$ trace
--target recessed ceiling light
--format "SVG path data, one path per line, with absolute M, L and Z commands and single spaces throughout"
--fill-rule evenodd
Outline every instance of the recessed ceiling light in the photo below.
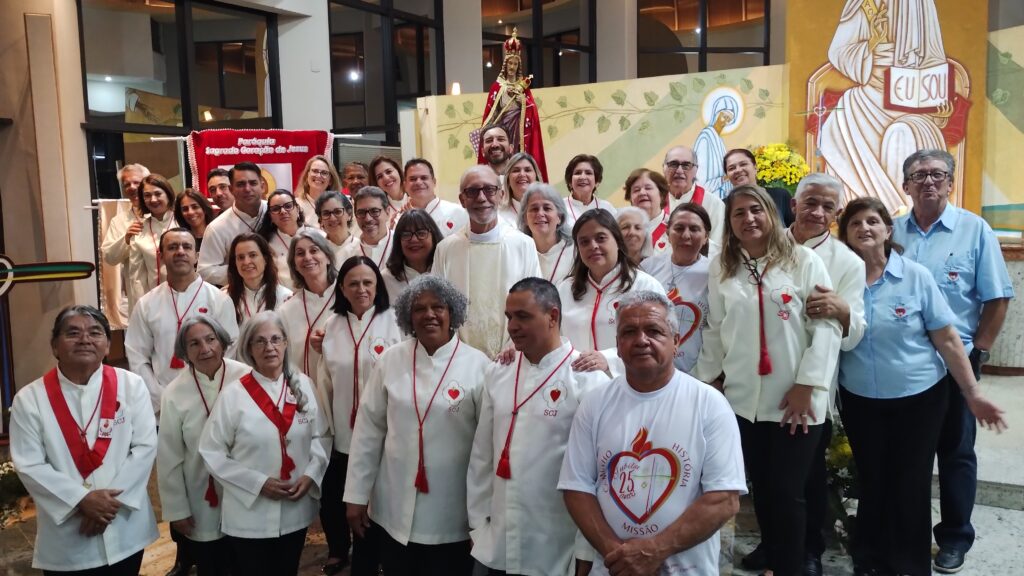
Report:
M 112 77 L 110 76 L 105 76 L 104 79 L 106 82 L 110 82 L 112 81 Z
M 359 71 L 357 70 L 353 70 L 349 72 L 349 77 L 351 81 L 356 82 L 360 80 L 361 76 Z

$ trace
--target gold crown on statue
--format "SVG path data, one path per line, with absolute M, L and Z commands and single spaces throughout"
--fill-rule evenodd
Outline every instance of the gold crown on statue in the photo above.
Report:
M 522 45 L 517 35 L 517 27 L 513 28 L 512 36 L 504 42 L 505 59 L 513 55 L 521 58 Z

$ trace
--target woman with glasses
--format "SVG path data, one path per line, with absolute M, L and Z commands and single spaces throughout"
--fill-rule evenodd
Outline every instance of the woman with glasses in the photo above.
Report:
M 387 211 L 390 204 L 388 195 L 380 188 L 375 186 L 365 186 L 355 196 L 353 200 L 355 219 L 362 233 L 357 243 L 355 240 L 342 254 L 345 259 L 352 256 L 364 256 L 371 259 L 380 269 L 387 260 L 393 248 L 393 237 L 388 225 L 388 215 Z
M 330 393 L 334 437 L 333 450 L 324 483 L 324 492 L 337 496 L 344 494 L 351 438 L 362 394 L 373 370 L 384 351 L 402 340 L 381 274 L 373 262 L 363 256 L 354 256 L 345 261 L 340 268 L 334 291 L 335 301 L 330 318 L 326 323 L 317 382 Z M 348 548 L 353 543 L 351 575 L 376 576 L 379 562 L 376 545 L 357 536 L 352 543 L 344 504 L 339 496 L 321 502 L 320 516 L 329 548 L 328 559 L 321 572 L 328 575 L 338 573 L 349 563 Z
M 529 186 L 523 195 L 517 224 L 520 231 L 534 240 L 543 277 L 556 285 L 569 274 L 575 257 L 575 249 L 572 239 L 570 227 L 566 224 L 567 210 L 564 202 L 552 186 L 542 183 L 536 183 Z
M 570 160 L 565 170 L 565 182 L 571 194 L 565 198 L 565 204 L 569 217 L 566 224 L 571 227 L 582 214 L 592 209 L 604 209 L 614 216 L 616 210 L 612 204 L 597 197 L 597 187 L 601 183 L 603 175 L 603 167 L 598 158 L 587 154 L 579 154 Z
M 273 253 L 279 276 L 279 283 L 290 289 L 294 288 L 290 274 L 288 273 L 287 260 L 290 245 L 294 237 L 300 229 L 305 228 L 305 216 L 292 194 L 286 190 L 277 189 L 268 196 L 267 205 L 268 218 L 263 219 L 257 231 L 267 241 Z M 317 229 L 310 227 L 311 231 Z
M 352 203 L 346 195 L 333 191 L 327 191 L 318 198 L 316 204 L 316 213 L 320 223 L 320 227 L 327 237 L 335 252 L 337 261 L 343 261 L 339 258 L 348 250 L 351 250 L 351 245 L 359 241 L 352 229 L 353 217 Z
M 396 245 L 389 256 L 382 274 L 390 298 L 396 298 L 407 288 L 410 282 L 422 274 L 428 273 L 432 267 L 436 248 L 443 238 L 442 234 L 435 221 L 427 212 L 417 209 L 410 209 L 402 214 L 395 227 L 394 234 Z
M 221 507 L 221 530 L 227 535 L 233 558 L 232 574 L 297 575 L 307 529 L 316 514 L 321 496 L 321 483 L 328 461 L 326 450 L 330 440 L 326 419 L 316 400 L 310 380 L 291 366 L 288 342 L 282 322 L 276 312 L 264 311 L 253 317 L 239 334 L 238 355 L 252 370 L 224 387 L 212 410 L 199 441 L 199 451 L 207 468 L 223 488 Z
M 294 195 L 298 205 L 310 225 L 318 227 L 318 221 L 314 215 L 317 214 L 315 208 L 317 200 L 327 190 L 340 191 L 342 186 L 340 177 L 335 168 L 324 155 L 316 155 L 308 160 L 300 176 Z
M 839 353 L 842 329 L 836 319 L 811 319 L 804 303 L 819 287 L 833 288 L 825 263 L 808 247 L 794 244 L 782 228 L 772 199 L 758 186 L 739 186 L 725 200 L 726 215 L 723 247 L 710 263 L 709 302 L 709 325 L 703 332 L 702 348 L 694 373 L 700 379 L 722 390 L 737 416 L 746 470 L 752 483 L 755 513 L 767 553 L 769 570 L 778 575 L 804 574 L 807 513 L 804 490 L 815 458 L 824 457 L 817 449 L 824 426 L 833 372 Z
M 252 370 L 249 366 L 225 357 L 225 353 L 232 343 L 229 334 L 214 319 L 201 315 L 185 319 L 175 339 L 175 357 L 184 358 L 188 366 L 168 386 L 162 396 L 158 432 L 157 476 L 163 519 L 169 522 L 172 539 L 177 542 L 179 559 L 186 558 L 193 562 L 202 576 L 225 575 L 229 573 L 229 552 L 220 527 L 221 515 L 221 496 L 198 451 L 200 436 L 225 384 L 239 379 Z M 186 563 L 182 562 L 179 567 L 187 571 Z
M 457 330 L 465 321 L 469 302 L 449 281 L 429 274 L 416 278 L 394 304 L 398 325 L 409 338 L 386 350 L 371 375 L 360 403 L 352 437 L 344 498 L 350 526 L 360 537 L 371 527 L 380 531 L 382 564 L 385 574 L 469 576 L 473 570 L 466 498 L 466 479 L 486 369 L 491 359 L 458 338 Z
M 614 216 L 608 211 L 597 209 L 582 214 L 573 227 L 572 235 L 576 250 L 569 276 L 558 284 L 562 307 L 562 333 L 582 355 L 572 363 L 575 369 L 583 371 L 599 370 L 617 374 L 621 365 L 617 358 L 616 343 L 616 309 L 620 298 L 631 290 L 663 291 L 660 283 L 637 267 L 627 255 L 624 240 Z
M 539 180 L 540 171 L 535 159 L 529 154 L 525 152 L 518 152 L 509 159 L 503 177 L 503 194 L 499 204 L 499 215 L 505 222 L 514 227 L 519 227 L 519 215 L 524 195 L 528 187 Z
M 263 237 L 251 232 L 247 232 L 235 237 L 230 246 L 228 264 L 228 283 L 225 290 L 234 304 L 237 322 L 239 326 L 258 313 L 265 310 L 274 310 L 291 296 L 292 291 L 279 284 L 277 266 L 269 245 Z
M 196 253 L 200 251 L 203 236 L 207 226 L 215 217 L 213 209 L 206 197 L 193 189 L 189 188 L 175 199 L 174 208 L 175 220 L 191 232 L 196 241 Z

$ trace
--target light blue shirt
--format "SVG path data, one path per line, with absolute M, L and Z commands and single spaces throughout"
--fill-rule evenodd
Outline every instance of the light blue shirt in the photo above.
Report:
M 928 270 L 919 264 L 906 259 L 892 251 L 882 276 L 864 290 L 864 307 L 867 326 L 861 342 L 852 350 L 841 354 L 839 382 L 848 391 L 863 397 L 881 399 L 905 397 L 925 391 L 945 376 L 946 367 L 929 337 L 928 331 L 939 329 L 955 323 L 956 318 Z
M 905 248 L 904 257 L 921 264 L 931 272 L 940 290 L 955 315 L 954 326 L 958 332 L 968 353 L 973 349 L 973 339 L 979 323 L 983 303 L 994 299 L 1015 297 L 1013 289 L 997 238 L 988 223 L 973 213 L 948 204 L 939 219 L 927 233 L 919 227 L 912 212 L 896 219 L 894 223 L 894 240 Z

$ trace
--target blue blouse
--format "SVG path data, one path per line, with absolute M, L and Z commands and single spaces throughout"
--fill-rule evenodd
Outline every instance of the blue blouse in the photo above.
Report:
M 952 325 L 956 319 L 930 272 L 923 266 L 905 258 L 893 251 L 880 278 L 864 290 L 864 304 L 867 327 L 863 338 L 853 350 L 841 354 L 839 383 L 848 391 L 859 396 L 878 399 L 906 397 L 925 391 L 941 379 L 946 373 L 946 366 L 930 339 L 928 332 Z

